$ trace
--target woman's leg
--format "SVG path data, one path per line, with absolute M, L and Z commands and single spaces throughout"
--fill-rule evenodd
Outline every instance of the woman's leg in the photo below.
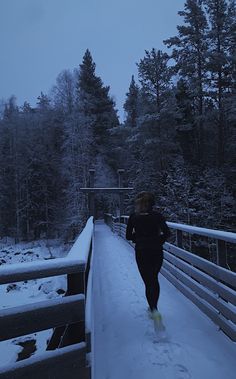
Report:
M 145 284 L 146 296 L 149 306 L 151 310 L 156 309 L 159 297 L 160 292 L 160 288 L 158 280 L 158 274 L 161 268 L 163 260 L 163 255 L 162 251 L 138 250 L 136 252 L 136 260 L 140 274 Z

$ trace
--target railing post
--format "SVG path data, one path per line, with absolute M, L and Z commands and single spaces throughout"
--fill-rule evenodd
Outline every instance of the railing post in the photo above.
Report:
M 117 170 L 118 176 L 118 187 L 121 188 L 123 187 L 123 175 L 125 170 L 123 169 L 119 169 Z M 124 198 L 123 193 L 119 193 L 119 202 L 120 214 L 119 216 L 123 215 L 124 211 Z
M 63 335 L 62 335 L 59 347 L 63 347 L 77 343 L 83 341 L 85 341 L 85 319 L 79 322 L 74 324 L 70 324 L 66 327 Z M 67 275 L 67 289 L 66 296 L 70 296 L 71 295 L 85 293 L 85 271 L 82 272 L 78 274 L 71 274 Z M 84 310 L 85 308 L 85 303 L 84 305 Z
M 85 302 L 86 300 L 85 308 L 88 300 L 89 301 L 91 302 L 91 293 L 92 289 L 91 278 L 89 283 L 89 275 L 92 275 L 91 270 L 92 259 L 92 255 L 94 240 L 94 229 L 93 232 L 93 236 L 91 241 L 90 246 L 87 264 L 85 274 Z M 91 352 L 91 324 L 89 325 L 89 329 L 87 328 L 86 321 L 86 307 L 85 310 L 85 338 L 87 354 Z M 87 312 L 89 308 L 90 312 L 92 312 L 91 311 L 91 304 L 87 308 Z M 90 320 L 91 314 L 91 313 L 90 313 L 89 318 Z
M 115 233 L 115 232 L 116 227 L 115 229 L 116 219 L 113 215 L 112 220 L 112 232 Z
M 227 266 L 227 246 L 225 241 L 221 240 L 217 240 L 216 252 L 217 254 L 217 265 L 221 266 L 226 268 Z
M 85 293 L 85 272 L 80 272 L 82 273 L 74 274 L 68 274 L 67 277 L 67 291 L 66 295 L 68 296 L 76 294 Z
M 177 228 L 176 233 L 176 242 L 178 247 L 182 248 L 183 246 L 183 235 L 182 230 L 178 230 Z
M 77 323 L 70 325 L 55 328 L 53 335 L 47 347 L 47 350 L 54 350 L 55 348 L 62 347 L 73 344 L 78 342 L 85 341 L 85 322 L 84 320 Z M 67 291 L 65 296 L 68 296 L 78 294 L 85 293 L 85 271 L 79 273 L 73 274 L 67 274 Z
M 95 216 L 95 208 L 94 199 L 95 195 L 94 192 L 90 192 L 92 193 L 89 193 L 89 210 L 90 216 L 96 217 Z M 89 182 L 90 188 L 93 188 L 94 186 L 94 179 L 95 171 L 94 169 L 90 169 L 89 172 Z

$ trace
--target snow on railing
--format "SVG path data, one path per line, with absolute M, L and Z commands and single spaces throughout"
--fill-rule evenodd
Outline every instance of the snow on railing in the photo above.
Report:
M 205 236 L 216 239 L 221 240 L 228 242 L 236 243 L 236 233 L 230 232 L 226 232 L 221 230 L 217 230 L 205 228 L 189 225 L 177 223 L 169 222 L 167 222 L 169 228 L 186 232 L 187 233 Z M 129 216 L 123 214 L 120 218 L 126 225 L 128 220 Z M 111 216 L 116 219 L 119 217 L 115 217 L 109 214 L 105 215 Z
M 84 271 L 85 267 L 85 263 L 84 260 L 76 259 L 57 258 L 44 261 L 40 261 L 26 262 L 11 264 L 0 267 L 0 284 L 6 284 L 14 282 L 18 282 L 28 280 L 57 276 L 65 274 L 69 274 L 77 272 Z
M 176 232 L 176 245 L 181 248 L 183 247 L 183 232 L 192 235 L 202 236 L 210 238 L 216 240 L 216 263 L 220 266 L 227 267 L 227 249 L 226 242 L 236 244 L 236 233 L 199 227 L 178 223 L 166 222 L 170 229 L 174 229 Z M 128 220 L 129 216 L 124 215 L 120 217 L 120 222 L 126 224 Z M 112 215 L 114 223 L 119 220 L 116 216 L 115 219 Z
M 18 378 L 25 376 L 29 377 L 40 378 L 48 376 L 53 377 L 61 377 L 59 373 L 68 371 L 72 372 L 82 379 L 91 377 L 91 367 L 87 365 L 86 354 L 91 351 L 91 301 L 92 281 L 90 268 L 92 260 L 93 236 L 93 218 L 91 217 L 87 222 L 85 227 L 79 236 L 66 257 L 39 262 L 21 263 L 0 267 L 0 284 L 12 283 L 21 281 L 67 274 L 67 288 L 66 297 L 13 308 L 0 310 L 0 324 L 4 326 L 4 333 L 0 339 L 5 340 L 19 336 L 19 329 L 25 334 L 55 328 L 46 352 L 36 358 L 31 357 L 21 362 L 17 362 L 11 366 L 1 367 L 0 372 L 1 379 L 13 377 Z
M 90 249 L 90 246 L 93 234 L 93 217 L 90 217 L 87 222 L 86 225 L 83 230 L 80 234 L 70 250 L 66 258 L 68 259 L 75 258 L 79 259 L 85 262 L 87 262 Z
M 62 258 L 57 258 L 49 260 L 28 262 L 16 263 L 9 265 L 5 265 L 0 268 L 0 284 L 5 284 L 9 283 L 35 279 L 74 273 L 84 271 L 88 260 L 93 233 L 93 218 L 91 217 L 87 222 L 85 227 L 73 245 L 66 257 Z
M 221 230 L 217 230 L 199 227 L 181 224 L 177 223 L 167 222 L 168 226 L 173 229 L 178 230 L 180 230 L 191 234 L 195 234 L 203 236 L 206 236 L 215 239 L 233 243 L 236 243 L 236 233 L 230 232 L 226 232 Z

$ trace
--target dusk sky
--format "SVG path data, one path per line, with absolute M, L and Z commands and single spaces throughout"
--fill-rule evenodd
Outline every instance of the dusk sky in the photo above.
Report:
M 85 51 L 88 47 L 96 64 L 96 72 L 102 79 L 105 85 L 110 85 L 110 93 L 115 99 L 119 115 L 123 118 L 123 104 L 130 82 L 133 73 L 137 79 L 136 62 L 143 58 L 146 50 L 153 48 L 166 50 L 163 40 L 176 34 L 176 26 L 181 23 L 181 19 L 177 12 L 183 9 L 185 1 L 180 0 L 22 0 L 0 0 L 0 43 L 1 47 L 0 64 L 0 99 L 8 99 L 13 93 L 17 98 L 18 105 L 22 105 L 25 100 L 34 106 L 41 91 L 47 94 L 55 83 L 57 75 L 64 69 L 73 69 L 81 63 Z

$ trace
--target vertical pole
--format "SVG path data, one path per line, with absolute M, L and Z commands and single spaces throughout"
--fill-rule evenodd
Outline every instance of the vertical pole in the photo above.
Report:
M 95 213 L 94 198 L 95 195 L 94 192 L 90 192 L 89 195 L 89 215 L 95 217 Z M 94 179 L 95 171 L 94 169 L 90 169 L 89 172 L 89 184 L 90 188 L 93 188 L 94 186 Z
M 176 232 L 176 236 L 177 246 L 181 248 L 183 247 L 183 239 L 182 230 L 178 230 L 177 228 Z
M 123 193 L 119 192 L 119 207 L 120 211 L 119 218 L 119 224 L 121 224 L 121 216 L 123 215 L 124 211 L 124 202 Z M 124 169 L 119 169 L 117 170 L 118 176 L 118 187 L 121 188 L 123 187 L 123 177 Z M 121 235 L 121 227 L 119 227 L 119 235 Z
M 85 312 L 84 314 L 84 318 L 80 321 L 73 324 L 71 324 L 67 325 L 63 334 L 61 338 L 60 343 L 58 347 L 62 347 L 74 344 L 83 341 L 85 341 Z M 68 296 L 81 293 L 85 293 L 85 271 L 84 271 L 77 274 L 68 274 L 67 277 L 67 289 L 66 296 Z M 84 305 L 84 313 L 85 311 L 85 303 Z
M 227 246 L 225 241 L 221 240 L 217 240 L 217 265 L 221 266 L 226 268 L 227 266 Z
M 94 180 L 95 170 L 94 169 L 90 169 L 89 172 L 89 185 L 91 188 L 94 187 Z
M 123 175 L 125 170 L 123 169 L 119 169 L 117 170 L 118 176 L 118 187 L 121 188 L 123 187 Z M 119 204 L 120 212 L 120 216 L 123 215 L 124 211 L 124 200 L 123 193 L 120 192 L 119 195 Z
M 85 339 L 85 316 L 83 320 L 73 324 L 57 327 L 55 328 L 51 338 L 47 346 L 46 350 L 54 350 L 60 347 L 66 346 L 86 340 Z M 68 296 L 81 293 L 85 293 L 85 271 L 73 274 L 67 274 L 67 291 L 65 296 Z
M 123 174 L 125 170 L 123 169 L 119 169 L 117 170 L 118 176 L 118 187 L 121 188 L 123 187 Z

